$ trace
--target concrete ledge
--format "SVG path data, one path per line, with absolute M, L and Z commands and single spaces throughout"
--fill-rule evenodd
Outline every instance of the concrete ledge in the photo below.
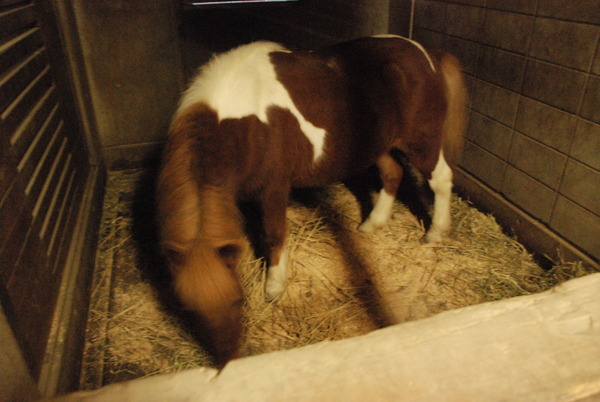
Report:
M 364 336 L 333 342 L 326 342 L 297 349 L 267 354 L 233 361 L 218 374 L 216 370 L 203 368 L 111 385 L 97 391 L 76 393 L 58 399 L 64 401 L 92 400 L 97 401 L 153 401 L 176 400 L 211 401 L 219 400 L 268 401 L 342 400 L 347 401 L 381 400 L 444 401 L 515 401 L 596 400 L 600 395 L 600 273 L 567 282 L 547 292 L 450 311 L 429 318 L 379 330 Z

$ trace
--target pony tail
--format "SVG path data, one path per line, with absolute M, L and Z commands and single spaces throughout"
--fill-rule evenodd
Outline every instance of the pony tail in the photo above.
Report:
M 436 55 L 442 75 L 444 80 L 447 103 L 447 108 L 444 126 L 444 144 L 443 142 L 444 155 L 449 163 L 455 165 L 462 151 L 463 140 L 467 122 L 467 110 L 468 94 L 464 79 L 460 62 L 451 54 L 441 52 Z

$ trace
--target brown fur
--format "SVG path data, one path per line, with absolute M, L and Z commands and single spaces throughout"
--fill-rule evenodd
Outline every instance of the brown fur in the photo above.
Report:
M 435 53 L 438 59 L 441 71 L 443 75 L 446 88 L 446 96 L 448 103 L 444 128 L 444 152 L 450 164 L 455 164 L 462 151 L 463 137 L 467 124 L 467 120 L 465 111 L 468 99 L 466 86 L 462 74 L 462 68 L 459 61 L 453 56 L 449 54 L 440 52 Z
M 301 131 L 296 119 L 288 110 L 272 105 L 267 112 L 269 124 L 263 123 L 255 116 L 218 121 L 218 112 L 201 103 L 197 103 L 178 113 L 169 132 L 157 189 L 161 245 L 174 275 L 176 291 L 185 307 L 200 314 L 217 351 L 217 359 L 222 363 L 236 356 L 239 345 L 241 290 L 235 272 L 243 246 L 243 227 L 237 205 L 240 200 L 256 200 L 262 206 L 266 255 L 269 265 L 278 264 L 286 236 L 285 212 L 291 188 L 323 185 L 351 177 L 376 164 L 380 170 L 386 192 L 394 195 L 402 177 L 402 169 L 388 153 L 394 147 L 401 149 L 426 179 L 430 178 L 443 145 L 453 155 L 460 146 L 464 126 L 465 88 L 456 59 L 440 52 L 435 54 L 436 65 L 441 74 L 435 74 L 419 49 L 404 40 L 366 38 L 311 52 L 274 52 L 271 57 L 278 79 L 286 88 L 297 108 L 309 122 L 327 131 L 324 154 L 317 164 L 313 163 L 312 145 Z

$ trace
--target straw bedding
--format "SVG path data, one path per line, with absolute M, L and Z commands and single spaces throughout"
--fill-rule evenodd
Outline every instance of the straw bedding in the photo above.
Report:
M 453 228 L 448 239 L 437 245 L 420 244 L 425 229 L 403 204 L 396 203 L 390 225 L 373 236 L 356 231 L 360 218 L 359 205 L 345 187 L 337 185 L 316 193 L 308 204 L 293 202 L 288 209 L 289 245 L 292 251 L 289 283 L 282 298 L 276 303 L 265 303 L 264 298 L 265 271 L 261 261 L 248 252 L 239 272 L 245 292 L 245 354 L 251 355 L 364 334 L 381 327 L 426 317 L 449 309 L 543 291 L 562 281 L 587 273 L 581 264 L 560 264 L 549 270 L 542 270 L 520 243 L 504 234 L 492 216 L 481 213 L 464 200 L 454 196 L 452 204 Z M 136 222 L 151 222 L 152 210 L 135 203 L 142 188 L 144 170 L 109 172 L 98 252 L 92 287 L 92 300 L 89 312 L 81 385 L 82 389 L 91 389 L 117 381 L 213 364 L 202 347 L 188 332 L 166 291 L 169 281 L 159 260 L 153 257 L 151 241 L 139 241 L 149 227 L 136 228 Z

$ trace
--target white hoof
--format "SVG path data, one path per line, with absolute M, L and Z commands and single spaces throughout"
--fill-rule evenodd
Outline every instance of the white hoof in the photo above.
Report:
M 279 300 L 282 295 L 285 288 L 285 283 L 274 281 L 267 281 L 265 289 L 265 300 L 268 302 L 275 302 Z
M 364 233 L 367 233 L 372 234 L 382 229 L 388 224 L 388 220 L 381 221 L 377 221 L 373 219 L 369 218 L 358 227 L 358 230 Z
M 431 231 L 427 232 L 423 239 L 423 242 L 427 244 L 432 244 L 439 243 L 443 240 L 443 236 L 442 232 L 436 231 Z
M 361 232 L 371 234 L 375 232 L 378 229 L 373 222 L 369 219 L 368 219 L 358 226 L 358 230 Z
M 288 276 L 288 266 L 289 250 L 286 248 L 282 254 L 279 263 L 268 268 L 265 290 L 265 298 L 267 302 L 273 302 L 278 300 L 284 292 Z

